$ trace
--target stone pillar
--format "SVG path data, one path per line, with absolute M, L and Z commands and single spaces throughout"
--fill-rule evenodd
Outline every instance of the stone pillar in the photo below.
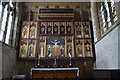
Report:
M 2 44 L 0 42 L 0 80 L 2 79 Z
M 98 20 L 98 16 L 97 11 L 96 2 L 91 2 L 91 13 L 92 23 L 94 36 L 94 42 L 95 42 L 98 40 L 96 39 L 100 37 L 99 25 Z
M 119 27 L 118 28 L 118 42 L 119 40 L 118 45 L 118 67 L 120 70 L 120 2 L 118 2 L 117 5 L 117 10 L 118 22 Z

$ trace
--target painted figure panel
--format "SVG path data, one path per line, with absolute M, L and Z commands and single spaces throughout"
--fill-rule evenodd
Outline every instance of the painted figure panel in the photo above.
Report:
M 29 38 L 29 30 L 30 22 L 23 22 L 22 29 L 22 38 Z
M 28 45 L 28 40 L 21 40 L 20 45 L 20 52 L 19 57 L 27 57 L 27 53 Z

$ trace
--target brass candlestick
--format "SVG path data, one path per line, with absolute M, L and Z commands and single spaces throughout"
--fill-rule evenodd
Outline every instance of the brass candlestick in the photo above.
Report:
M 56 57 L 54 60 L 54 65 L 56 65 Z
M 68 65 L 72 65 L 71 62 L 71 56 L 70 58 L 70 64 Z
M 38 58 L 37 66 L 41 65 L 40 64 L 40 58 Z

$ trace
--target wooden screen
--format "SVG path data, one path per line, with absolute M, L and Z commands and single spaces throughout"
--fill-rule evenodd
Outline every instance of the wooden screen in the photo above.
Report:
M 53 22 L 48 22 L 44 21 L 40 22 L 24 21 L 22 27 L 20 45 L 20 52 L 19 57 L 25 58 L 42 57 L 76 57 L 93 57 L 93 53 L 92 36 L 90 23 L 89 21 L 85 22 L 78 21 L 68 22 L 64 21 L 60 22 L 61 21 Z

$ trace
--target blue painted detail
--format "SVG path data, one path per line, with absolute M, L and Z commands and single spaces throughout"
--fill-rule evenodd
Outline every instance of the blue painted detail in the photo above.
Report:
M 65 45 L 65 40 L 62 39 L 62 37 L 50 37 L 49 41 L 48 39 L 47 41 L 47 45 L 55 45 L 55 44 L 51 42 L 54 42 L 56 39 L 58 43 L 59 42 L 61 42 L 56 45 Z

